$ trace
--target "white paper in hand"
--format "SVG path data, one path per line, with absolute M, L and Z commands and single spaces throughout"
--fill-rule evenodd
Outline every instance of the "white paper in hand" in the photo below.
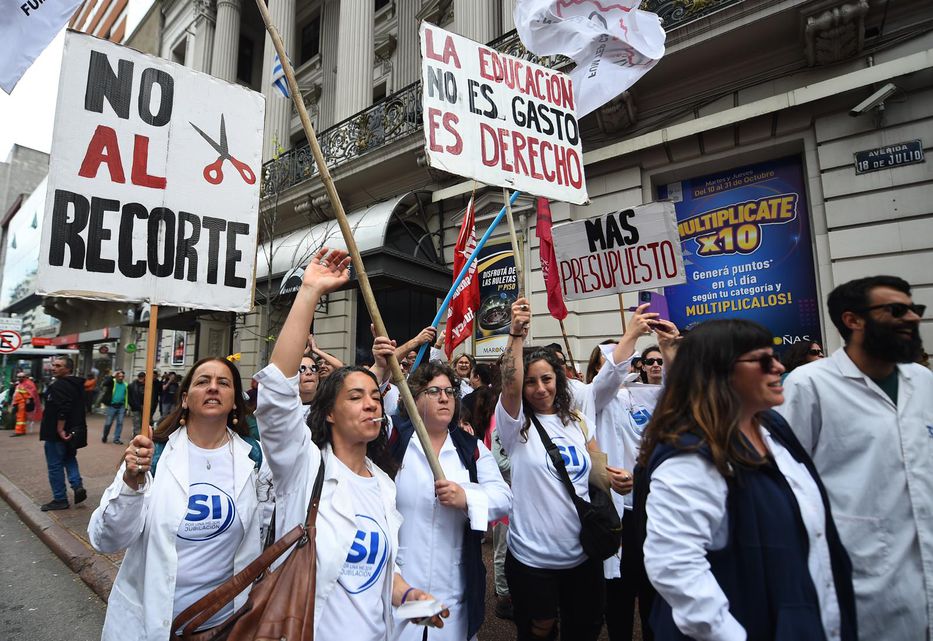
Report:
M 408 601 L 396 608 L 396 617 L 403 619 L 410 620 L 414 623 L 423 625 L 427 625 L 431 617 L 439 614 L 448 607 L 435 599 L 429 599 L 425 600 L 416 600 Z M 424 619 L 424 621 L 418 620 Z

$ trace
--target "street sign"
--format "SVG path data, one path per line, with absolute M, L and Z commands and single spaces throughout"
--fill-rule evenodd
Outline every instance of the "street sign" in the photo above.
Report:
M 50 337 L 32 337 L 31 341 L 32 347 L 42 347 L 51 346 L 52 342 Z
M 11 353 L 19 349 L 22 345 L 22 339 L 20 334 L 16 331 L 3 329 L 5 330 L 0 330 L 0 353 Z
M 23 322 L 22 318 L 1 317 L 0 320 L 0 330 L 11 330 L 15 332 L 21 332 Z
M 907 165 L 925 162 L 923 144 L 920 138 L 883 147 L 855 152 L 855 164 L 856 174 L 862 174 Z
M 101 345 L 103 346 L 100 346 L 99 351 L 101 354 L 108 354 L 109 352 L 109 346 L 105 345 Z

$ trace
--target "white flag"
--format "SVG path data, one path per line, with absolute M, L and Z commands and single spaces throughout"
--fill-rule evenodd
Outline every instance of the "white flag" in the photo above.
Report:
M 656 14 L 637 10 L 640 0 L 617 2 L 594 0 L 518 0 L 514 13 L 514 19 L 520 39 L 529 51 L 544 56 L 559 54 L 572 59 L 577 67 L 569 74 L 573 82 L 577 118 L 586 115 L 629 88 L 657 63 L 664 53 L 665 33 Z
M 22 2 L 3 2 L 0 6 L 0 86 L 7 94 L 11 93 L 17 83 L 25 72 L 68 22 L 80 4 L 80 0 L 44 0 L 43 2 L 26 0 Z

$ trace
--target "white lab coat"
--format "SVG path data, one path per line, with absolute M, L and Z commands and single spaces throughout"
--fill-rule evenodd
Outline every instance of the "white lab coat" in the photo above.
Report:
M 917 364 L 898 364 L 898 400 L 897 405 L 839 349 L 832 356 L 795 369 L 785 380 L 785 403 L 777 409 L 787 420 L 805 449 L 809 452 L 825 486 L 839 533 L 852 561 L 859 635 L 863 639 L 932 639 L 933 605 L 933 373 Z
M 304 420 L 304 413 L 298 394 L 298 374 L 287 379 L 273 363 L 255 375 L 260 384 L 256 413 L 264 447 L 275 481 L 277 537 L 281 536 L 306 519 L 308 505 L 322 457 L 325 465 L 324 481 L 316 525 L 317 573 L 315 608 L 315 630 L 321 620 L 323 611 L 340 575 L 357 531 L 351 484 L 344 480 L 344 467 L 329 459 L 334 455 L 329 445 L 321 450 L 311 440 L 311 433 Z M 395 506 L 396 489 L 393 480 L 367 458 L 366 467 L 378 481 L 391 543 L 391 554 L 386 566 L 392 570 L 386 577 L 383 601 L 387 639 L 391 638 L 393 626 L 391 595 L 394 572 L 398 571 L 395 560 L 398 549 L 398 534 L 402 519 Z M 348 639 L 352 637 L 352 628 L 348 628 Z
M 156 479 L 148 472 L 145 483 L 136 492 L 123 482 L 125 463 L 120 466 L 112 483 L 103 494 L 100 504 L 91 517 L 88 527 L 89 542 L 98 552 L 108 553 L 127 550 L 110 594 L 101 641 L 166 641 L 170 636 L 173 613 L 177 556 L 175 546 L 178 529 L 188 509 L 189 478 L 187 429 L 182 427 L 170 435 L 158 462 Z M 263 459 L 263 469 L 257 472 L 254 461 L 248 457 L 252 446 L 231 432 L 235 454 L 234 473 L 237 514 L 245 534 L 234 558 L 234 573 L 241 571 L 262 552 L 262 542 L 260 532 L 263 510 L 259 497 L 267 494 L 262 485 L 272 481 Z M 248 595 L 248 589 L 234 599 L 234 608 L 242 607 Z
M 464 525 L 468 519 L 472 530 L 486 532 L 488 522 L 506 516 L 510 508 L 512 496 L 510 488 L 504 481 L 494 458 L 482 442 L 477 442 L 479 457 L 476 463 L 478 483 L 471 483 L 450 436 L 446 438 L 438 457 L 446 478 L 461 485 L 466 493 L 467 507 L 466 512 L 440 505 L 434 493 L 434 478 L 417 435 L 412 435 L 396 478 L 398 507 L 404 518 L 399 535 L 398 564 L 405 579 L 411 584 L 430 593 L 450 608 L 450 615 L 442 629 L 432 629 L 429 634 L 431 641 L 465 641 L 467 637 L 467 607 L 463 598 L 466 588 L 465 576 L 461 568 Z M 396 618 L 395 640 L 421 641 L 423 628 Z

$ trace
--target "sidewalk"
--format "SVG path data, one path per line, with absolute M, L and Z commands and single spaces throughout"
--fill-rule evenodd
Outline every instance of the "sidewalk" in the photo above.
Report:
M 101 443 L 104 417 L 91 414 L 88 418 L 88 446 L 78 451 L 78 463 L 88 498 L 80 505 L 74 506 L 72 490 L 68 487 L 68 499 L 72 505 L 68 510 L 41 512 L 38 507 L 52 499 L 48 478 L 43 446 L 38 437 L 38 423 L 27 436 L 10 438 L 11 431 L 0 431 L 0 495 L 42 540 L 105 601 L 110 591 L 122 554 L 104 555 L 94 552 L 87 540 L 87 526 L 93 511 L 98 505 L 103 492 L 111 483 L 122 458 L 125 446 Z M 132 420 L 128 417 L 124 424 L 122 440 L 127 443 L 132 437 Z

